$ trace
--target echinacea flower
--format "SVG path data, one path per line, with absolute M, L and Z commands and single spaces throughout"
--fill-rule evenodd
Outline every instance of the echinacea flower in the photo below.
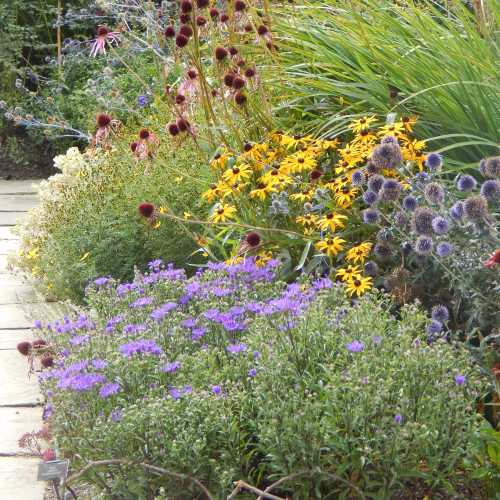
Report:
M 146 218 L 150 218 L 154 213 L 155 211 L 155 207 L 152 203 L 144 202 L 145 203 L 141 203 L 138 207 L 139 212 L 142 216 Z
M 119 41 L 119 33 L 110 31 L 104 26 L 100 26 L 97 31 L 97 35 L 95 39 L 91 40 L 90 45 L 91 45 L 90 56 L 95 57 L 99 54 L 106 54 L 106 43 L 113 44 L 117 44 Z

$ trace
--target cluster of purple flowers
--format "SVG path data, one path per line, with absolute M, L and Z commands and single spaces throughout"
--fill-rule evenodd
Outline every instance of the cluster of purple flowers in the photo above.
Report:
M 121 355 L 127 358 L 130 358 L 138 354 L 149 354 L 157 356 L 161 355 L 162 351 L 161 347 L 156 344 L 155 340 L 151 339 L 142 339 L 123 344 L 119 347 L 119 351 Z

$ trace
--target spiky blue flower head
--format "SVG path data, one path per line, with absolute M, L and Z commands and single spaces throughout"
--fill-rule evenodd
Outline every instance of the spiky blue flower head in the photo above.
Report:
M 363 171 L 361 170 L 356 170 L 352 175 L 351 180 L 351 184 L 355 186 L 359 186 L 363 184 L 365 180 L 365 175 Z
M 481 187 L 481 195 L 485 197 L 488 201 L 495 201 L 499 200 L 500 196 L 500 181 L 491 179 L 486 181 L 485 181 Z
M 364 270 L 365 274 L 369 276 L 376 276 L 379 270 L 379 267 L 376 262 L 372 261 L 367 261 L 364 266 Z
M 420 172 L 416 174 L 414 178 L 415 180 L 418 184 L 422 184 L 430 180 L 430 177 L 428 173 L 426 172 Z
M 386 142 L 381 144 L 373 149 L 370 159 L 379 169 L 393 169 L 399 166 L 403 160 L 402 154 L 399 145 L 396 140 L 396 142 Z
M 373 251 L 374 251 L 375 255 L 381 259 L 385 259 L 389 258 L 392 254 L 391 248 L 387 243 L 383 242 L 378 242 L 374 247 Z
M 388 179 L 383 182 L 382 188 L 379 193 L 380 198 L 384 201 L 394 201 L 398 198 L 402 188 L 401 184 L 397 180 L 393 179 Z
M 415 252 L 419 255 L 425 256 L 430 254 L 432 251 L 433 247 L 433 243 L 432 238 L 426 235 L 422 235 L 417 238 L 417 239 L 414 246 Z
M 411 243 L 407 241 L 406 241 L 401 244 L 401 250 L 403 254 L 403 255 L 408 256 L 411 252 L 413 249 L 413 247 Z
M 381 141 L 381 144 L 388 144 L 399 145 L 399 143 L 394 135 L 387 135 L 383 137 Z
M 458 179 L 456 185 L 458 190 L 464 192 L 470 192 L 476 187 L 477 183 L 476 179 L 470 175 L 466 174 L 462 174 Z
M 435 216 L 434 211 L 426 207 L 417 208 L 413 214 L 412 221 L 412 228 L 417 234 L 422 235 L 431 235 L 433 232 L 432 226 L 432 222 Z
M 424 191 L 424 195 L 426 199 L 429 204 L 439 204 L 443 202 L 445 195 L 443 187 L 439 183 L 435 182 L 431 182 L 425 186 Z
M 368 181 L 368 189 L 377 193 L 381 189 L 385 179 L 382 175 L 378 174 L 375 174 L 370 177 Z
M 366 204 L 371 205 L 375 203 L 378 199 L 378 195 L 375 191 L 367 190 L 363 195 L 363 199 Z
M 406 227 L 408 225 L 409 221 L 408 217 L 405 212 L 401 211 L 399 211 L 395 213 L 394 217 L 394 221 L 395 225 L 402 228 Z
M 418 202 L 416 198 L 412 195 L 407 195 L 403 200 L 402 204 L 405 209 L 409 211 L 414 211 L 418 206 Z
M 425 161 L 426 165 L 431 172 L 435 172 L 440 170 L 442 166 L 443 162 L 442 156 L 438 153 L 434 152 L 428 154 Z
M 484 164 L 484 168 L 483 168 L 485 176 L 494 179 L 500 179 L 500 156 L 496 157 L 492 157 L 485 159 Z
M 146 95 L 139 95 L 137 99 L 138 106 L 140 107 L 144 107 L 148 105 L 150 101 L 149 97 Z
M 438 304 L 433 307 L 431 311 L 431 317 L 436 321 L 438 321 L 442 323 L 446 322 L 449 318 L 449 312 L 446 306 L 442 305 L 443 304 Z
M 365 209 L 362 213 L 363 217 L 363 221 L 368 224 L 375 224 L 379 219 L 379 214 L 378 210 L 370 208 L 369 209 Z
M 454 248 L 452 244 L 448 242 L 440 242 L 436 247 L 436 253 L 441 257 L 447 257 L 453 253 L 454 252 Z
M 378 241 L 380 241 L 389 242 L 393 240 L 393 236 L 391 232 L 388 228 L 384 227 L 377 232 L 376 237 Z
M 441 216 L 436 216 L 432 221 L 432 226 L 434 233 L 439 234 L 437 235 L 442 235 L 447 233 L 449 229 L 449 224 L 447 220 L 443 217 Z
M 464 215 L 464 204 L 462 201 L 458 201 L 451 207 L 450 211 L 450 215 L 453 219 L 458 220 L 462 219 Z
M 476 195 L 470 197 L 465 200 L 464 205 L 464 212 L 467 218 L 474 222 L 481 222 L 488 217 L 488 206 L 487 201 L 485 197 L 481 195 Z
M 441 322 L 435 320 L 431 320 L 431 321 L 427 327 L 426 330 L 427 333 L 432 335 L 433 334 L 437 334 L 441 332 L 443 328 L 443 326 Z

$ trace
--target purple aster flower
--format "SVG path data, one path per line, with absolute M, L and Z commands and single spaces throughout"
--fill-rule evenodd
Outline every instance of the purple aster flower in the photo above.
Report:
M 120 409 L 115 409 L 110 413 L 110 417 L 112 421 L 116 423 L 117 422 L 121 421 L 123 417 L 122 410 Z
M 249 377 L 253 377 L 252 378 L 256 376 L 257 372 L 256 368 L 252 368 L 250 369 L 249 369 L 247 373 Z
M 150 339 L 140 339 L 142 340 L 133 341 L 127 344 L 123 344 L 118 348 L 122 356 L 129 358 L 136 354 L 143 354 L 162 355 L 162 349 L 158 346 L 154 340 Z
M 53 415 L 54 411 L 53 409 L 53 405 L 49 404 L 44 407 L 42 415 L 42 420 L 45 421 Z
M 345 346 L 348 351 L 356 353 L 364 350 L 364 344 L 361 342 L 355 340 L 349 343 Z
M 146 330 L 146 326 L 142 324 L 128 324 L 123 327 L 123 332 L 124 334 L 128 334 L 139 333 Z
M 247 347 L 246 344 L 242 343 L 238 343 L 240 344 L 230 344 L 230 345 L 226 347 L 227 352 L 231 353 L 232 354 L 237 354 L 246 351 Z
M 211 308 L 204 312 L 203 314 L 206 319 L 212 320 L 216 320 L 220 313 L 218 309 L 216 308 Z
M 146 307 L 152 304 L 154 300 L 150 297 L 142 297 L 129 304 L 130 309 L 131 308 L 139 308 Z
M 466 376 L 461 374 L 457 374 L 454 378 L 456 384 L 462 386 L 460 385 L 464 385 L 466 381 Z
M 94 284 L 98 287 L 104 286 L 106 284 L 111 280 L 107 277 L 101 277 L 94 280 Z
M 69 389 L 81 392 L 89 391 L 95 386 L 103 382 L 105 379 L 103 375 L 94 373 L 77 373 L 77 374 L 66 376 L 61 378 L 56 386 L 60 389 Z
M 181 391 L 180 391 L 174 387 L 171 387 L 169 390 L 169 394 L 171 395 L 174 400 L 178 400 L 182 395 Z
M 182 393 L 185 394 L 189 394 L 193 392 L 193 387 L 189 385 L 187 385 L 182 389 Z
M 152 271 L 159 271 L 163 263 L 164 262 L 160 259 L 156 259 L 151 261 L 148 263 L 148 268 Z
M 400 424 L 402 423 L 403 418 L 400 414 L 396 414 L 394 417 L 394 422 L 399 425 Z
M 107 383 L 103 385 L 102 386 L 99 391 L 99 396 L 104 399 L 112 395 L 117 394 L 120 390 L 121 389 L 119 384 L 117 383 Z
M 193 318 L 187 318 L 181 322 L 181 325 L 186 328 L 192 328 L 196 326 L 196 320 Z
M 177 308 L 177 304 L 174 302 L 167 302 L 158 308 L 154 310 L 151 314 L 151 318 L 155 321 L 157 322 L 161 322 L 168 313 Z
M 101 370 L 107 367 L 108 362 L 102 359 L 95 359 L 91 361 L 91 363 L 95 369 L 100 370 Z
M 34 324 L 34 328 L 39 329 L 43 328 L 42 327 L 42 321 L 38 319 L 36 320 L 35 320 Z
M 138 106 L 142 108 L 148 105 L 150 101 L 149 97 L 146 95 L 139 95 L 137 98 L 137 102 Z
M 207 330 L 205 327 L 200 327 L 196 328 L 193 328 L 191 332 L 191 338 L 193 341 L 197 341 L 199 340 L 206 334 Z
M 219 385 L 213 385 L 211 388 L 212 392 L 217 395 L 219 395 L 222 391 L 221 386 Z
M 81 345 L 85 344 L 90 340 L 90 336 L 88 335 L 79 335 L 81 336 L 76 336 L 72 337 L 69 341 L 72 345 Z
M 261 353 L 258 351 L 254 351 L 253 354 L 253 358 L 256 359 L 260 358 L 261 357 Z
M 173 361 L 175 362 L 170 362 L 164 365 L 161 369 L 161 371 L 168 373 L 174 373 L 181 367 L 181 363 L 178 361 Z
M 380 336 L 374 336 L 373 335 L 372 340 L 375 345 L 380 345 L 382 341 L 382 337 Z

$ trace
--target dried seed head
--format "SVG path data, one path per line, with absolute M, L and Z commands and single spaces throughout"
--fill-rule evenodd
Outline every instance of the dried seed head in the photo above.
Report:
M 260 245 L 261 241 L 261 239 L 260 235 L 256 232 L 250 232 L 246 235 L 245 240 L 248 245 L 252 247 L 256 247 Z
M 150 133 L 148 129 L 142 129 L 139 131 L 139 135 L 140 139 L 145 140 L 149 138 L 150 137 Z
M 237 91 L 234 95 L 234 99 L 236 104 L 241 106 L 245 104 L 247 100 L 247 98 L 244 93 L 240 92 L 242 91 Z
M 186 99 L 186 97 L 182 94 L 177 94 L 175 98 L 175 103 L 179 105 L 184 103 Z
M 266 35 L 269 31 L 267 27 L 268 26 L 263 25 L 259 25 L 257 28 L 257 30 L 258 34 L 262 36 Z
M 188 13 L 192 11 L 193 7 L 193 6 L 190 0 L 182 0 L 181 3 L 180 8 L 181 6 L 181 11 L 184 13 Z
M 245 80 L 239 76 L 235 76 L 233 82 L 233 88 L 238 89 L 240 89 L 244 87 L 245 85 Z
M 190 25 L 184 24 L 180 27 L 179 32 L 179 33 L 189 38 L 193 35 L 193 30 Z

